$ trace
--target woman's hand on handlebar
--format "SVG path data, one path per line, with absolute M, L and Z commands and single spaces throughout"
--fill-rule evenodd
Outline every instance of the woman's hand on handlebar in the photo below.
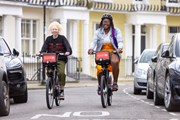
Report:
M 123 52 L 122 48 L 118 48 L 116 51 L 118 52 L 116 53 L 122 53 Z
M 93 49 L 89 49 L 88 52 L 88 54 L 92 55 L 94 51 Z

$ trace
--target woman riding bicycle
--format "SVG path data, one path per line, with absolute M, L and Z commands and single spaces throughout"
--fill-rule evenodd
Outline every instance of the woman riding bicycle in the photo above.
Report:
M 117 91 L 118 89 L 118 84 L 117 84 L 119 72 L 119 65 L 122 51 L 123 45 L 122 37 L 121 32 L 118 28 L 115 28 L 113 23 L 113 19 L 111 15 L 106 13 L 102 16 L 100 24 L 99 29 L 97 29 L 94 36 L 92 41 L 90 45 L 90 47 L 88 51 L 88 54 L 92 54 L 94 50 L 95 46 L 96 47 L 96 51 L 103 51 L 103 50 L 111 52 L 111 60 L 111 65 L 108 66 L 108 70 L 113 73 L 113 80 L 114 80 L 112 88 L 113 91 Z M 98 94 L 100 94 L 100 83 L 102 72 L 102 67 L 99 65 L 96 66 L 97 70 L 98 86 Z M 118 53 L 116 54 L 112 53 L 114 50 Z
M 68 58 L 67 60 L 67 56 L 72 54 L 72 50 L 70 45 L 68 41 L 65 36 L 58 34 L 60 33 L 62 29 L 61 24 L 59 24 L 59 23 L 55 21 L 50 24 L 48 29 L 49 29 L 52 34 L 53 35 L 51 35 L 47 37 L 45 42 L 44 43 L 40 52 L 41 53 L 47 52 L 48 53 L 56 53 L 58 55 L 60 53 L 65 53 L 65 55 L 63 56 L 59 55 L 57 63 L 57 72 L 59 80 L 60 86 L 60 90 L 59 99 L 64 100 L 64 88 L 66 81 L 65 82 L 66 77 L 65 72 L 65 63 L 66 65 Z

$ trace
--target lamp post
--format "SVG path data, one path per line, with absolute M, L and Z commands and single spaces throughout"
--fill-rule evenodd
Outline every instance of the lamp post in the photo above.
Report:
M 47 0 L 41 0 L 41 1 L 43 4 L 43 39 L 45 43 L 46 35 L 46 6 Z M 46 80 L 45 75 L 45 67 L 43 67 L 42 76 L 43 77 L 42 80 L 42 84 L 45 84 L 45 78 Z
M 44 43 L 45 41 L 46 37 L 45 39 L 46 35 L 46 6 L 47 0 L 41 0 L 43 3 L 43 31 L 44 35 L 43 37 Z

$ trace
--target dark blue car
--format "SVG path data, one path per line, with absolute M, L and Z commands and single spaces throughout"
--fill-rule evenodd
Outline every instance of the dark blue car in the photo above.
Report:
M 173 36 L 168 48 L 169 49 L 164 52 L 161 55 L 163 59 L 160 61 L 158 61 L 155 69 L 156 71 L 155 79 L 154 94 L 154 104 L 156 105 L 165 104 L 165 108 L 169 111 L 180 110 L 180 70 L 180 33 L 178 33 Z

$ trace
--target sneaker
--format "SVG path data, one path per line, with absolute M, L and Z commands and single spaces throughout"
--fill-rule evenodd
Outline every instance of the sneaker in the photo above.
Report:
M 64 92 L 60 92 L 59 96 L 59 100 L 64 100 Z
M 101 95 L 101 90 L 99 85 L 97 91 L 98 95 Z
M 117 83 L 113 83 L 112 87 L 112 91 L 118 91 L 118 84 Z

